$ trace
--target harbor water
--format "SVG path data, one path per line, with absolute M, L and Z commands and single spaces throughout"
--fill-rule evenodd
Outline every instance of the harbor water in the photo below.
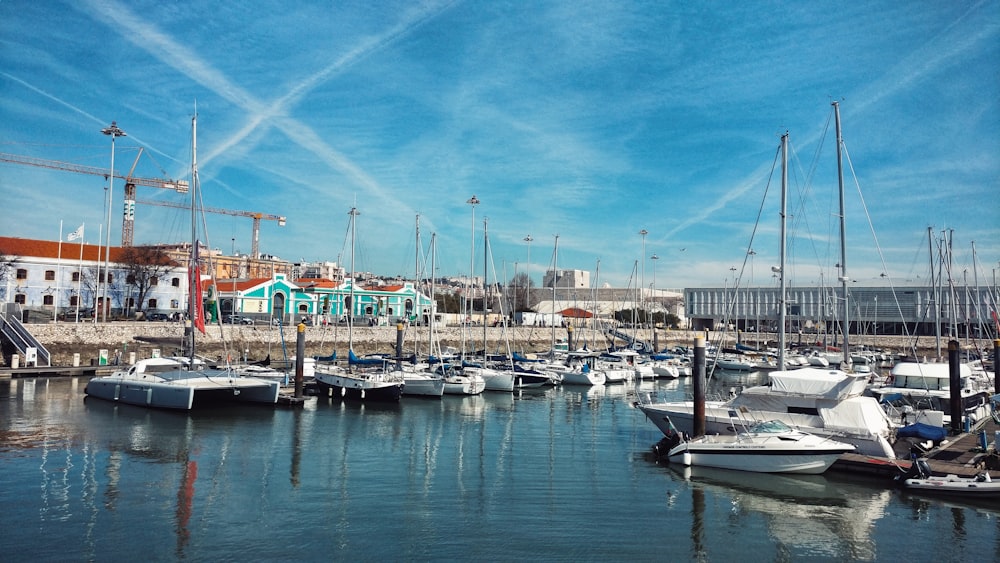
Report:
M 187 413 L 150 410 L 84 398 L 85 378 L 58 378 L 0 381 L 0 522 L 5 561 L 223 561 L 291 560 L 570 561 L 1000 561 L 1000 506 L 929 498 L 893 490 L 887 483 L 853 475 L 782 476 L 681 468 L 652 461 L 649 448 L 662 436 L 631 404 L 635 397 L 626 386 L 564 387 L 427 400 L 405 397 L 399 404 L 383 405 L 310 400 L 304 408 L 225 407 Z M 690 392 L 689 380 L 645 382 L 642 390 L 680 399 Z

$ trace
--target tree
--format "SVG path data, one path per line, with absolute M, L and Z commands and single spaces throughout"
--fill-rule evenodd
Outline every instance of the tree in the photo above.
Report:
M 176 265 L 167 254 L 157 248 L 148 246 L 133 246 L 124 248 L 118 258 L 117 265 L 125 277 L 125 283 L 128 291 L 134 299 L 136 312 L 141 311 L 152 286 L 173 269 Z
M 508 298 L 513 305 L 515 312 L 531 311 L 531 306 L 530 299 L 533 282 L 528 274 L 523 272 L 515 275 L 508 285 L 507 290 Z
M 4 298 L 6 293 L 6 281 L 8 276 L 18 261 L 18 257 L 9 255 L 2 249 L 0 249 L 0 298 Z
M 443 293 L 434 295 L 438 313 L 461 313 L 461 297 L 453 293 Z

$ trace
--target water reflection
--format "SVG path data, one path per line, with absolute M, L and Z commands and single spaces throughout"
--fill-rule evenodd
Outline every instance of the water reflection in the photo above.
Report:
M 73 557 L 122 560 L 153 558 L 211 560 L 244 559 L 317 559 L 518 560 L 546 558 L 573 560 L 737 560 L 752 552 L 766 559 L 873 559 L 875 552 L 914 559 L 938 544 L 949 546 L 943 559 L 973 559 L 991 546 L 998 549 L 996 513 L 822 477 L 790 478 L 697 469 L 679 473 L 642 459 L 660 433 L 631 404 L 636 389 L 630 386 L 551 388 L 402 402 L 395 405 L 309 401 L 302 409 L 264 409 L 244 405 L 209 412 L 175 413 L 83 399 L 82 386 L 67 380 L 23 380 L 0 386 L 0 465 L 6 485 L 0 489 L 0 526 L 22 532 L 4 537 L 8 549 L 26 560 L 62 560 L 70 543 Z M 690 380 L 640 382 L 639 391 L 683 396 Z M 900 534 L 918 525 L 922 534 Z
M 690 484 L 693 511 L 704 510 L 703 493 L 720 495 L 731 503 L 731 515 L 740 518 L 752 513 L 764 516 L 769 534 L 783 549 L 800 556 L 808 554 L 856 560 L 874 560 L 877 554 L 872 536 L 875 523 L 883 518 L 892 493 L 884 489 L 873 489 L 834 480 L 825 475 L 783 475 L 742 472 L 719 469 L 670 465 L 671 472 Z M 703 521 L 704 514 L 695 514 L 697 521 Z M 701 531 L 693 527 L 691 535 Z

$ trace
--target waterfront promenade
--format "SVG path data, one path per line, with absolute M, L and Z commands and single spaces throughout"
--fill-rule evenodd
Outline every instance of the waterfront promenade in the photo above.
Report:
M 164 355 L 175 354 L 182 345 L 183 325 L 171 322 L 142 322 L 72 323 L 61 322 L 25 325 L 51 351 L 53 365 L 71 366 L 74 354 L 80 354 L 81 366 L 97 360 L 100 349 L 108 350 L 112 359 L 119 350 L 125 360 L 134 351 L 137 358 L 149 357 L 156 348 Z M 274 359 L 293 355 L 296 336 L 296 326 L 240 325 L 206 326 L 206 335 L 198 335 L 198 353 L 209 356 L 261 359 L 269 355 Z M 442 346 L 453 346 L 461 350 L 464 338 L 469 348 L 482 350 L 484 333 L 489 351 L 504 352 L 508 340 L 512 350 L 524 353 L 549 351 L 552 340 L 567 339 L 568 331 L 564 328 L 518 326 L 509 328 L 471 326 L 467 327 L 435 327 L 435 339 Z M 336 350 L 344 354 L 348 345 L 348 330 L 345 324 L 306 328 L 306 355 L 327 355 Z M 351 332 L 355 353 L 392 352 L 395 345 L 397 328 L 393 326 L 355 326 Z M 656 344 L 659 349 L 676 345 L 691 346 L 695 336 L 707 333 L 683 330 L 637 329 L 634 337 Z M 863 345 L 886 350 L 894 354 L 908 354 L 914 342 L 912 337 L 886 336 L 852 336 L 852 349 Z M 594 351 L 604 348 L 611 342 L 599 331 L 582 327 L 573 329 L 574 347 L 586 346 Z M 404 327 L 404 353 L 412 353 L 416 345 L 421 352 L 427 352 L 428 338 L 427 327 Z M 922 356 L 934 355 L 935 344 L 934 337 L 919 337 L 917 352 Z M 741 335 L 743 343 L 776 341 L 775 334 L 754 333 Z M 736 334 L 728 333 L 724 342 L 727 346 L 736 344 Z M 718 342 L 718 333 L 708 332 L 708 342 Z M 788 337 L 789 344 L 799 343 L 799 335 Z M 992 342 L 981 341 L 983 349 L 992 350 Z M 803 343 L 817 337 L 813 335 L 802 335 Z

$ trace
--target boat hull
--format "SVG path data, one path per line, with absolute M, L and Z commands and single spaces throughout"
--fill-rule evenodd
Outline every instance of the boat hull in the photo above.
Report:
M 606 384 L 606 377 L 603 371 L 591 371 L 589 372 L 575 371 L 569 372 L 561 372 L 563 384 L 578 385 L 584 385 L 593 386 Z
M 276 404 L 280 389 L 278 382 L 245 378 L 208 378 L 190 377 L 179 381 L 167 382 L 139 380 L 113 376 L 92 378 L 86 385 L 85 392 L 88 396 L 120 403 L 153 408 L 188 410 L 200 405 L 224 402 Z
M 339 375 L 317 372 L 315 379 L 322 396 L 331 397 L 335 399 L 386 402 L 398 402 L 402 394 L 404 385 L 403 381 L 392 381 L 371 377 L 357 377 L 352 374 L 345 374 Z
M 754 472 L 769 473 L 822 474 L 843 454 L 853 450 L 853 448 L 838 447 L 807 449 L 771 448 L 763 446 L 735 444 L 699 443 L 686 443 L 673 448 L 668 455 L 671 462 L 688 465 Z
M 485 389 L 485 381 L 480 377 L 456 376 L 445 377 L 444 390 L 444 394 L 453 395 L 477 395 L 482 393 Z
M 907 491 L 967 498 L 1000 498 L 1000 482 L 982 481 L 970 478 L 962 478 L 953 476 L 943 477 L 916 478 L 904 480 L 904 487 Z
M 780 419 L 794 427 L 806 430 L 814 435 L 853 445 L 859 454 L 891 458 L 897 457 L 887 437 L 877 433 L 861 430 L 851 432 L 844 428 L 830 429 L 819 425 L 814 416 L 781 412 L 760 412 L 761 416 Z M 658 427 L 666 437 L 672 434 L 671 422 L 676 430 L 681 432 L 692 433 L 694 425 L 693 403 L 685 402 L 666 405 L 648 404 L 636 405 L 654 425 Z M 724 434 L 733 432 L 733 423 L 728 413 L 731 407 L 722 402 L 706 402 L 705 411 L 705 434 Z
M 404 381 L 403 394 L 409 396 L 419 396 L 440 398 L 444 394 L 445 383 L 443 378 L 425 376 L 418 374 L 406 374 Z

